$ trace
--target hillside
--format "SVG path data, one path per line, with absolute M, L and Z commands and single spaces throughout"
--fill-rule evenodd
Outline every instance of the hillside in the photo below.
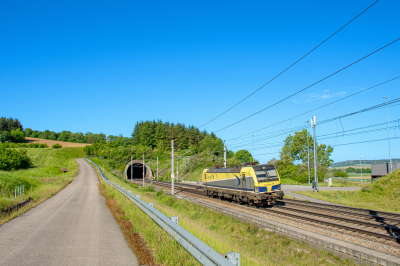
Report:
M 333 163 L 329 166 L 333 168 L 336 167 L 352 166 L 361 164 L 359 159 L 357 160 L 350 160 L 339 162 Z M 388 163 L 389 161 L 389 159 L 379 159 L 375 160 L 361 160 L 362 165 L 363 164 L 382 163 Z M 400 162 L 400 159 L 392 159 L 392 162 Z
M 52 145 L 57 144 L 62 145 L 62 147 L 84 147 L 92 144 L 82 143 L 77 143 L 69 142 L 59 141 L 44 139 L 35 138 L 29 137 L 25 137 L 25 142 L 29 144 L 30 143 L 44 143 L 48 145 L 50 147 L 52 147 Z
M 359 208 L 362 208 L 380 211 L 393 212 L 400 213 L 400 170 L 398 170 L 393 173 L 378 179 L 360 190 L 356 191 L 331 191 L 328 193 L 322 191 L 317 193 L 311 192 L 296 192 L 296 193 L 315 198 Z M 343 199 L 339 201 L 330 197 L 330 194 L 334 195 L 337 194 L 342 194 Z

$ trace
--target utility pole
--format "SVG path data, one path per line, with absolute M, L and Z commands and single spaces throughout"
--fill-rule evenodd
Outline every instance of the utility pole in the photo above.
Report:
M 314 115 L 311 120 L 311 125 L 313 129 L 314 141 L 314 178 L 315 183 L 314 192 L 318 192 L 318 182 L 317 165 L 317 155 L 316 138 L 315 128 L 316 126 L 316 118 Z
M 310 161 L 309 156 L 309 144 L 308 135 L 308 131 L 307 129 L 306 136 L 307 140 L 307 144 L 308 160 L 308 182 L 310 186 L 310 169 L 309 165 Z M 309 121 L 305 121 L 305 123 L 309 123 Z
M 361 180 L 361 188 L 362 186 L 362 173 L 361 162 L 361 158 L 363 158 L 363 156 L 360 156 L 360 166 Z
M 226 155 L 227 151 L 226 148 L 226 144 L 224 140 L 224 168 L 226 168 Z
M 174 176 L 175 178 L 174 173 L 174 140 L 172 136 L 171 145 L 171 167 L 172 171 L 171 175 L 172 191 L 172 196 L 174 196 Z
M 133 180 L 133 161 L 132 163 L 133 159 L 133 156 L 131 156 L 131 184 Z
M 158 155 L 157 158 L 157 182 L 159 179 L 159 166 Z
M 176 172 L 177 182 L 179 182 L 178 179 L 178 175 L 179 165 L 178 167 L 179 163 L 179 156 L 177 156 L 177 167 Z
M 143 152 L 143 187 L 145 184 L 145 157 Z
M 387 97 L 382 97 L 385 98 L 386 102 L 387 112 L 388 128 L 388 137 L 389 147 L 389 151 L 390 167 L 390 173 L 392 173 L 392 164 L 391 153 L 390 138 L 389 122 L 388 110 L 388 106 Z

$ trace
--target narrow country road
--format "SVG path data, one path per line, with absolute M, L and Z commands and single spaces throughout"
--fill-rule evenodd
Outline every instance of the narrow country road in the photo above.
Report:
M 98 180 L 95 170 L 83 159 L 77 159 L 80 169 L 74 181 L 56 195 L 22 215 L 0 226 L 0 265 L 138 265 L 138 261 L 126 242 L 119 226 L 114 219 L 98 189 Z

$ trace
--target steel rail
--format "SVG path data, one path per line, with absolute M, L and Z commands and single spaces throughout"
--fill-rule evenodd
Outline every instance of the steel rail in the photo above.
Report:
M 128 191 L 123 187 L 112 182 L 105 176 L 100 167 L 89 159 L 84 159 L 96 166 L 105 182 L 113 187 L 129 199 L 150 217 L 159 225 L 190 253 L 193 257 L 203 265 L 210 265 L 229 266 L 236 265 L 240 266 L 240 262 L 234 264 L 222 256 L 207 245 L 195 237 L 183 228 L 174 222 L 169 218 L 154 208 L 149 204 L 140 199 L 138 196 L 134 196 L 130 191 Z M 227 254 L 229 258 L 231 254 Z
M 400 238 L 396 236 L 392 236 L 374 232 L 369 231 L 362 229 L 330 222 L 318 220 L 318 219 L 306 217 L 277 210 L 275 209 L 266 209 L 258 207 L 251 207 L 264 212 L 273 212 L 277 213 L 281 215 L 288 216 L 298 219 L 302 219 L 311 222 L 318 223 L 351 231 L 380 238 L 382 238 L 400 243 Z M 312 212 L 296 210 L 293 211 L 308 213 L 325 218 L 333 219 L 349 223 L 354 223 L 366 226 L 382 229 L 384 230 L 389 229 L 394 229 L 396 232 L 399 228 L 381 225 L 373 224 L 365 222 L 333 216 L 316 213 Z M 170 187 L 170 184 L 167 182 L 158 181 L 159 185 L 165 187 Z M 184 191 L 195 194 L 193 189 L 188 189 Z M 358 208 L 353 208 L 349 207 L 352 209 L 356 209 Z M 335 207 L 337 205 L 331 205 Z M 326 204 L 325 205 L 331 206 Z
M 346 215 L 363 218 L 364 219 L 373 220 L 379 222 L 383 222 L 394 225 L 392 224 L 400 224 L 400 219 L 389 218 L 387 217 L 383 217 L 375 215 L 366 214 L 358 212 L 352 212 L 345 210 L 337 210 L 333 208 L 329 208 L 310 205 L 294 202 L 285 202 L 285 205 L 274 205 L 275 207 L 279 207 L 283 206 L 286 207 L 286 205 L 292 205 L 299 206 L 305 208 L 310 208 L 328 212 L 328 211 L 332 212 L 333 211 L 336 213 L 340 213 Z
M 347 222 L 347 223 L 351 223 L 365 226 L 370 227 L 372 227 L 388 231 L 389 230 L 393 231 L 394 232 L 400 232 L 400 228 L 395 227 L 386 225 L 375 224 L 367 222 L 350 219 L 329 215 L 314 212 L 296 209 L 295 209 L 288 207 L 283 206 L 278 209 L 286 209 L 293 212 L 302 213 L 309 215 L 312 215 L 330 219 Z
M 400 243 L 400 238 L 386 235 L 369 231 L 362 229 L 360 229 L 343 225 L 340 224 L 323 221 L 312 218 L 297 215 L 279 211 L 278 210 L 268 209 L 264 209 L 261 211 L 266 212 L 274 212 L 285 216 L 289 216 L 293 218 L 300 219 L 316 223 L 318 223 L 334 227 L 336 227 L 350 231 L 353 231 L 367 235 L 371 235 L 380 238 L 382 238 Z

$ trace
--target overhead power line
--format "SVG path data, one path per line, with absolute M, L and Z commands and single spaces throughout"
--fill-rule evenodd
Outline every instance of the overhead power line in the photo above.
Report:
M 320 121 L 319 124 L 322 124 L 342 119 L 343 118 L 370 111 L 381 108 L 386 107 L 386 103 L 382 103 L 377 105 L 370 107 L 354 112 L 328 119 Z M 286 129 L 286 131 L 282 129 L 281 133 L 277 133 L 277 134 L 259 139 L 253 140 L 243 143 L 239 145 L 235 145 L 234 148 L 250 145 L 261 141 L 273 138 L 290 133 L 294 130 L 290 129 Z M 391 106 L 395 104 L 396 103 L 400 102 L 400 98 L 397 98 L 388 102 L 387 101 L 387 106 Z M 305 126 L 305 125 L 296 127 L 298 129 L 304 129 L 310 127 L 310 125 Z
M 366 141 L 357 142 L 349 143 L 340 144 L 334 145 L 330 145 L 333 146 L 341 146 L 350 145 L 364 143 L 379 141 L 387 141 L 387 138 L 382 138 L 384 139 L 378 139 Z M 399 139 L 400 137 L 393 137 L 395 138 L 390 138 L 393 139 Z
M 285 122 L 290 121 L 290 120 L 312 112 L 325 107 L 333 104 L 353 96 L 357 95 L 366 91 L 377 87 L 400 78 L 400 75 L 396 77 L 391 79 L 373 86 L 362 90 L 358 92 L 351 94 L 347 96 L 334 101 L 316 108 L 310 110 L 302 113 L 298 115 L 292 117 L 281 121 L 276 123 L 248 133 L 238 136 L 238 137 L 226 140 L 227 141 L 229 141 L 239 139 L 247 135 L 253 134 L 260 131 Z M 244 138 L 248 138 L 250 137 L 246 137 Z
M 398 38 L 390 43 L 361 58 L 356 61 L 337 71 L 329 75 L 310 85 L 304 88 L 277 102 L 263 109 L 244 118 L 227 126 L 216 131 L 214 131 L 215 133 L 223 130 L 241 122 L 262 112 L 294 96 L 308 89 L 313 86 L 314 86 L 323 81 L 339 73 L 344 70 L 361 61 L 365 59 L 383 49 L 400 40 L 400 38 Z
M 215 120 L 216 119 L 229 111 L 247 99 L 267 85 L 277 78 L 292 67 L 303 59 L 323 44 L 339 32 L 356 19 L 364 13 L 378 2 L 380 1 L 378 0 L 364 10 L 351 20 L 319 44 L 292 64 L 270 80 L 259 88 L 241 100 L 237 103 L 226 110 L 217 116 L 207 122 L 199 127 L 200 128 Z

